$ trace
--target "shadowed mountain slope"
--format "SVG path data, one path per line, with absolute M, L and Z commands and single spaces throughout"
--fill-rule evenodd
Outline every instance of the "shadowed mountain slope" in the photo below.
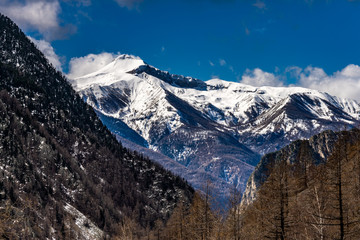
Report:
M 157 219 L 166 220 L 178 201 L 190 202 L 194 190 L 179 177 L 175 176 L 157 164 L 122 147 L 111 132 L 104 126 L 92 108 L 83 102 L 63 76 L 52 67 L 43 55 L 10 19 L 0 14 L 0 134 L 0 204 L 4 207 L 1 214 L 7 214 L 7 208 L 12 213 L 7 222 L 0 224 L 2 238 L 60 238 L 73 239 L 77 238 L 100 239 L 118 234 L 119 227 L 126 219 L 130 219 L 143 228 L 152 227 Z

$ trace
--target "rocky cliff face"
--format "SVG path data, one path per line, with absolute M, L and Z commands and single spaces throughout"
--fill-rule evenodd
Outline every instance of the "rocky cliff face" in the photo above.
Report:
M 326 162 L 328 157 L 331 155 L 336 143 L 342 132 L 326 131 L 322 132 L 322 133 L 315 135 L 307 140 L 298 140 L 286 146 L 280 150 L 263 156 L 248 180 L 241 204 L 242 208 L 246 208 L 252 202 L 256 199 L 256 193 L 271 173 L 272 167 L 280 162 L 286 162 L 290 164 L 300 163 L 298 162 L 307 160 L 316 165 Z M 357 136 L 355 131 L 349 131 L 349 138 Z

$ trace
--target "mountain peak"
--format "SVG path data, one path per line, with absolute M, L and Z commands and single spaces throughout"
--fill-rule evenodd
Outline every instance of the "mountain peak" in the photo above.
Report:
M 113 60 L 113 61 L 98 71 L 91 74 L 89 75 L 92 75 L 99 72 L 104 73 L 115 73 L 113 74 L 120 73 L 126 73 L 135 69 L 139 68 L 140 66 L 147 65 L 141 58 L 133 55 L 126 54 L 122 54 L 118 56 Z
M 139 57 L 127 54 L 123 54 L 118 56 L 111 62 L 95 72 L 73 79 L 69 79 L 75 90 L 80 91 L 97 85 L 100 86 L 109 86 L 115 83 L 125 81 L 144 80 L 144 76 L 149 75 L 169 84 L 176 87 L 187 88 L 206 89 L 206 84 L 202 81 L 198 79 L 190 77 L 186 77 L 181 75 L 170 74 L 169 72 L 160 70 L 147 64 Z
M 132 59 L 137 60 L 141 60 L 141 58 L 137 56 L 129 54 L 122 54 L 118 55 L 115 59 L 115 61 L 118 60 Z
M 126 54 L 122 54 L 117 56 L 114 60 L 105 66 L 98 70 L 92 73 L 73 79 L 69 80 L 75 89 L 78 90 L 84 89 L 92 86 L 93 85 L 109 86 L 110 85 L 121 80 L 127 80 L 132 79 L 136 77 L 128 73 L 142 67 L 147 65 L 141 58 L 133 55 Z

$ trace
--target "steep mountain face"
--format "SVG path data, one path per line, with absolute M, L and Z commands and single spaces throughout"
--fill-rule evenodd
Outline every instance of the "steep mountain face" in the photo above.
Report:
M 328 129 L 337 130 L 341 129 L 345 126 L 352 126 L 356 125 L 359 119 L 359 105 L 356 101 L 339 99 L 331 96 L 325 93 L 321 93 L 311 90 L 311 92 L 301 92 L 294 93 L 282 99 L 276 104 L 264 112 L 259 116 L 255 118 L 251 125 L 255 127 L 247 126 L 243 126 L 239 129 L 242 135 L 241 139 L 246 145 L 253 146 L 252 149 L 262 154 L 274 151 L 279 149 L 293 141 L 299 139 L 306 139 L 318 133 Z
M 101 239 L 118 234 L 119 224 L 126 223 L 125 219 L 130 218 L 143 228 L 152 227 L 157 219 L 166 220 L 179 200 L 190 203 L 194 190 L 179 177 L 173 175 L 158 165 L 122 147 L 108 129 L 104 126 L 95 113 L 75 92 L 64 77 L 51 66 L 43 56 L 11 20 L 0 14 L 0 181 L 0 203 L 1 207 L 0 238 L 13 239 L 21 238 L 91 239 Z M 128 129 L 128 135 L 132 135 L 141 142 L 142 137 L 132 130 Z
M 360 115 L 360 106 L 356 101 L 340 99 L 314 90 L 299 88 L 254 87 L 215 79 L 204 82 L 196 79 L 170 74 L 150 66 L 137 57 L 129 55 L 121 55 L 111 63 L 98 71 L 85 76 L 70 80 L 75 89 L 87 103 L 101 113 L 100 118 L 107 124 L 110 118 L 127 125 L 123 127 L 109 127 L 114 132 L 130 128 L 137 133 L 124 134 L 120 137 L 136 142 L 140 146 L 152 149 L 185 166 L 187 170 L 200 175 L 206 172 L 219 181 L 224 181 L 241 189 L 245 189 L 245 183 L 262 155 L 279 149 L 297 139 L 308 138 L 327 129 L 337 130 L 345 126 L 357 125 Z

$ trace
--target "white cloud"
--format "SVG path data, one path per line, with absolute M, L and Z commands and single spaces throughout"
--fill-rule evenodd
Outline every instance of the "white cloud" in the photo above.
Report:
M 74 5 L 78 7 L 83 6 L 88 7 L 86 6 L 90 6 L 92 5 L 92 1 L 90 0 L 62 0 L 62 1 L 67 3 L 70 4 Z
M 139 6 L 140 3 L 144 1 L 142 0 L 115 0 L 119 5 L 119 6 L 123 7 L 127 7 L 128 9 L 132 9 Z
M 247 69 L 240 80 L 241 83 L 254 86 L 286 86 L 285 79 L 289 77 L 296 80 L 295 84 L 288 85 L 290 86 L 299 86 L 320 91 L 329 93 L 329 94 L 343 98 L 347 98 L 351 99 L 360 100 L 360 66 L 351 64 L 341 70 L 329 75 L 321 68 L 309 66 L 304 69 L 294 66 L 287 67 L 282 74 L 277 72 L 276 74 L 265 72 L 258 68 L 251 70 Z
M 49 1 L 43 0 L 28 0 L 24 2 L 14 1 L 2 1 L 0 4 L 0 9 L 4 14 L 8 16 L 18 24 L 22 28 L 26 30 L 36 30 L 43 35 L 46 40 L 50 40 L 62 38 L 67 34 L 72 33 L 76 31 L 76 27 L 72 25 L 60 26 L 60 21 L 58 16 L 61 12 L 61 8 L 58 0 Z
M 271 73 L 265 72 L 262 70 L 258 68 L 257 68 L 253 70 L 252 71 L 248 69 L 247 69 L 240 82 L 244 84 L 250 85 L 258 87 L 263 86 L 283 86 L 283 82 L 279 80 L 279 77 Z
M 219 62 L 220 66 L 225 66 L 226 65 L 226 61 L 223 59 L 219 59 Z
M 334 73 L 331 75 L 327 75 L 323 69 L 309 66 L 298 75 L 299 79 L 299 84 L 304 87 L 326 92 L 333 95 L 344 98 L 348 98 L 360 100 L 360 68 L 358 65 L 350 64 L 343 69 Z
M 210 66 L 214 67 L 216 65 L 211 61 L 209 61 Z
M 265 2 L 258 0 L 252 5 L 255 7 L 259 9 L 264 10 L 266 9 L 266 5 Z
M 360 100 L 360 66 L 351 64 L 341 70 L 329 75 L 321 68 L 309 66 L 304 69 L 296 66 L 287 67 L 283 73 L 284 74 L 279 73 L 275 74 L 266 72 L 258 68 L 251 70 L 247 69 L 240 81 L 241 83 L 254 86 L 282 86 L 286 85 L 284 81 L 287 77 L 294 79 L 296 79 L 296 83 L 289 86 L 299 86 L 326 92 L 337 97 Z
M 45 56 L 48 60 L 57 70 L 62 71 L 62 65 L 59 57 L 55 52 L 53 48 L 50 43 L 44 40 L 37 40 L 31 37 L 28 37 L 37 47 Z
M 105 53 L 95 54 L 90 54 L 86 56 L 77 58 L 73 58 L 70 60 L 68 77 L 71 79 L 89 74 L 98 70 L 105 66 L 114 60 L 118 55 L 104 52 Z
M 294 78 L 298 78 L 298 77 L 303 70 L 303 69 L 297 66 L 289 66 L 291 67 L 287 67 L 285 70 L 285 73 L 291 74 L 289 75 Z M 279 67 L 277 71 L 278 73 L 279 71 Z

